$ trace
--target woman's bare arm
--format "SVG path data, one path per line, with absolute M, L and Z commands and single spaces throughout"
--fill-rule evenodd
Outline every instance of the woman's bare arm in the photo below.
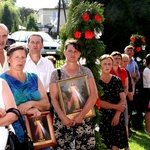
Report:
M 36 108 L 41 111 L 44 111 L 49 110 L 50 106 L 50 104 L 48 98 L 48 97 L 45 90 L 43 85 L 39 78 L 38 79 L 38 89 L 41 95 L 41 100 L 38 101 L 32 100 L 29 101 L 21 104 L 18 106 L 18 108 L 21 112 L 23 114 L 29 113 L 27 111 L 32 108 Z
M 95 105 L 96 101 L 98 98 L 98 94 L 97 89 L 94 78 L 89 78 L 88 81 L 89 84 L 90 94 L 82 110 L 79 114 L 80 115 L 77 115 L 74 119 L 74 124 L 76 124 L 77 122 L 77 124 L 82 122 L 83 119 L 86 115 L 93 107 Z
M 57 113 L 63 124 L 67 126 L 72 126 L 72 121 L 65 115 L 60 106 L 58 102 L 58 92 L 56 83 L 51 83 L 50 86 L 50 91 L 51 101 L 55 110 Z
M 7 110 L 10 108 L 17 108 L 17 106 L 16 106 L 14 98 L 12 93 L 7 83 L 5 83 L 7 82 L 3 80 L 2 83 L 2 93 L 3 99 L 0 99 L 4 101 L 5 109 L 2 109 L 1 107 L 1 111 L 3 111 L 3 112 L 0 118 L 0 126 L 6 126 L 14 122 L 17 118 L 17 116 L 13 113 L 6 113 L 6 109 Z

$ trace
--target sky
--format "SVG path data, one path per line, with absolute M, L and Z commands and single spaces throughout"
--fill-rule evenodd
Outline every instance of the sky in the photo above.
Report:
M 16 0 L 16 6 L 18 7 L 22 7 L 31 8 L 37 10 L 41 8 L 53 8 L 58 4 L 59 0 Z

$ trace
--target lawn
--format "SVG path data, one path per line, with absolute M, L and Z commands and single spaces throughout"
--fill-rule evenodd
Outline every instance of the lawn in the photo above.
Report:
M 150 135 L 147 134 L 143 131 L 142 130 L 140 131 L 133 130 L 135 133 L 132 134 L 131 138 L 129 138 L 129 145 L 131 150 L 150 150 Z

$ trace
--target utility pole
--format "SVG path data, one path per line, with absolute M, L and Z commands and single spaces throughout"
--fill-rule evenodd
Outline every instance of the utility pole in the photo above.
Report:
M 64 1 L 65 0 L 62 0 L 63 8 L 64 12 L 65 22 L 67 21 L 66 16 L 66 5 Z
M 60 15 L 61 5 L 61 1 L 62 3 L 62 4 L 64 12 L 65 21 L 67 21 L 66 16 L 66 9 L 65 11 L 66 7 L 64 0 L 59 0 L 58 9 L 58 16 L 57 29 L 57 35 L 59 35 L 59 31 L 60 21 Z

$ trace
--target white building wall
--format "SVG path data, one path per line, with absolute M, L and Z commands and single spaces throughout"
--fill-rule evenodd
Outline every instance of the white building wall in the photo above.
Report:
M 37 20 L 38 24 L 42 26 L 47 25 L 54 24 L 55 26 L 56 31 L 57 31 L 58 15 L 58 9 L 56 8 L 41 8 L 43 9 L 39 9 L 37 13 Z M 65 23 L 65 18 L 64 11 L 62 8 L 60 11 L 60 29 Z M 48 32 L 48 28 L 41 28 L 42 31 Z M 65 12 L 66 10 L 66 16 L 68 11 L 66 8 Z

